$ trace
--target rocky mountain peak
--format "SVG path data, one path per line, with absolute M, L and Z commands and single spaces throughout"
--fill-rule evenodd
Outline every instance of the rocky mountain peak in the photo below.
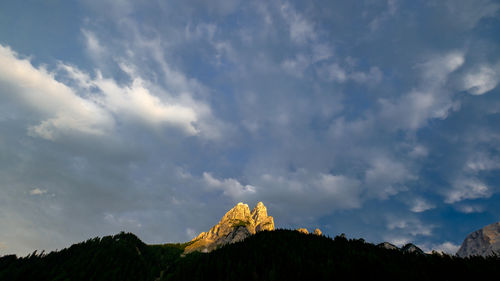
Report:
M 466 237 L 458 251 L 457 255 L 461 257 L 476 256 L 487 256 L 500 253 L 500 222 L 496 222 L 471 233 Z
M 268 217 L 267 213 L 267 209 L 263 203 L 262 202 L 258 202 L 256 206 L 254 208 L 251 213 L 252 218 L 256 224 L 259 224 Z
M 424 254 L 424 252 L 419 248 L 415 245 L 411 243 L 409 243 L 401 247 L 401 251 L 404 252 L 409 253 Z
M 221 220 L 220 219 L 219 225 L 226 224 L 226 223 L 231 224 L 237 224 L 241 222 L 247 222 L 251 223 L 252 217 L 250 210 L 248 205 L 240 202 L 225 214 Z
M 257 232 L 265 230 L 274 230 L 274 222 L 273 217 L 267 215 L 267 209 L 262 202 L 258 203 L 251 212 L 248 205 L 240 202 L 225 214 L 220 221 L 207 232 L 203 232 L 193 239 L 191 244 L 185 248 L 185 253 L 189 253 L 195 251 L 209 252 L 223 245 L 240 241 Z

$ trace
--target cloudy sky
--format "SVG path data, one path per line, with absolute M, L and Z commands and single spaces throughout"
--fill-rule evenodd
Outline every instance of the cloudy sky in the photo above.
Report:
M 469 232 L 500 220 L 500 42 L 500 2 L 488 0 L 412 1 L 322 1 L 233 1 L 33 0 L 0 2 L 0 254 L 15 253 L 22 256 L 37 249 L 56 250 L 89 238 L 129 230 L 148 243 L 182 242 L 211 227 L 229 208 L 241 201 L 252 206 L 263 200 L 279 228 L 318 227 L 330 237 L 341 233 L 375 243 L 387 241 L 400 245 L 410 241 L 425 249 L 440 249 L 453 253 Z

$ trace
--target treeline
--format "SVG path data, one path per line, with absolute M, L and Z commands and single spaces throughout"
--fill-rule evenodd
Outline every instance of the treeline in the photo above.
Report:
M 183 250 L 182 245 L 146 245 L 134 235 L 130 233 L 121 233 L 117 235 L 90 239 L 84 242 L 76 244 L 66 249 L 48 254 L 35 252 L 25 257 L 19 258 L 13 255 L 5 256 L 0 259 L 0 280 L 12 281 L 19 280 L 107 280 L 139 280 L 154 280 L 161 275 L 161 271 L 166 269 L 178 259 Z
M 262 232 L 248 238 L 241 243 L 232 244 L 207 254 L 194 253 L 185 258 L 165 276 L 164 280 L 172 281 L 183 280 L 344 280 L 459 280 L 467 279 L 474 280 L 483 277 L 500 276 L 500 259 L 496 257 L 487 258 L 477 257 L 464 259 L 447 255 L 434 254 L 430 255 L 414 253 L 407 253 L 397 250 L 389 250 L 366 242 L 362 239 L 348 239 L 338 236 L 333 239 L 327 237 L 287 230 L 277 230 L 270 232 Z
M 390 250 L 367 243 L 361 239 L 348 239 L 338 236 L 333 239 L 323 236 L 309 235 L 289 230 L 277 230 L 270 232 L 260 232 L 246 239 L 242 242 L 229 245 L 207 254 L 197 252 L 181 257 L 185 244 L 146 245 L 131 233 L 121 233 L 117 235 L 91 239 L 57 252 L 33 254 L 26 257 L 6 256 L 0 258 L 0 280 L 151 280 L 175 281 L 182 280 L 362 280 L 382 279 L 387 280 L 456 280 L 485 278 L 493 276 L 500 276 L 500 258 L 496 257 L 485 258 L 477 257 L 464 259 L 448 255 L 408 253 L 397 250 Z

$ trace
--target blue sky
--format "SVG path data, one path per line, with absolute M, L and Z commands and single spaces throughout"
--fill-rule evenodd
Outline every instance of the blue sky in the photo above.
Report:
M 0 5 L 0 180 L 0 254 L 14 253 L 24 255 L 36 249 L 55 250 L 92 237 L 130 230 L 147 243 L 184 242 L 215 224 L 226 211 L 240 201 L 253 205 L 263 200 L 279 228 L 318 227 L 331 237 L 341 233 L 372 242 L 415 243 L 426 250 L 438 249 L 454 253 L 467 234 L 483 226 L 500 220 L 500 126 L 500 55 L 500 2 L 487 0 L 419 1 L 198 1 L 93 1 L 1 1 Z

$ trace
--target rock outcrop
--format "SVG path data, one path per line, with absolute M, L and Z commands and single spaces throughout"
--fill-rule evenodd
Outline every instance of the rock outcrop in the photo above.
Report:
M 400 249 L 396 246 L 388 242 L 384 242 L 379 244 L 376 246 L 383 248 L 391 250 L 398 250 Z
M 473 232 L 468 235 L 463 242 L 457 253 L 458 257 L 481 256 L 489 256 L 495 254 L 500 254 L 500 222 L 497 222 L 486 226 L 479 230 Z
M 209 252 L 221 246 L 232 243 L 238 242 L 257 232 L 267 230 L 269 231 L 274 230 L 274 222 L 273 217 L 267 215 L 267 209 L 262 202 L 259 202 L 251 212 L 247 204 L 239 203 L 224 215 L 220 221 L 207 232 L 203 232 L 191 241 L 192 243 L 186 247 L 184 253 L 190 253 L 194 251 Z
M 308 234 L 309 234 L 308 230 L 305 228 L 299 228 L 295 230 L 299 232 L 301 233 Z
M 298 228 L 295 230 L 301 233 L 308 234 L 309 234 L 309 231 L 305 228 Z M 312 233 L 312 234 L 320 236 L 322 235 L 322 231 L 320 229 L 316 228 Z
M 424 254 L 424 252 L 419 248 L 415 245 L 411 243 L 409 243 L 405 245 L 399 249 L 403 252 L 407 253 L 420 254 Z

